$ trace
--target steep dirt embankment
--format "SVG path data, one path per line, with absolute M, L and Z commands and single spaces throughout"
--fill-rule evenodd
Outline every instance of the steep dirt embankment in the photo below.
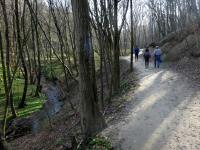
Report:
M 26 118 L 20 118 L 15 120 L 10 123 L 7 134 L 9 140 L 11 140 L 25 135 L 29 133 L 31 133 L 35 134 L 41 131 L 45 128 L 49 126 L 51 126 L 51 121 L 54 116 L 60 111 L 63 105 L 63 100 L 65 97 L 65 96 L 60 85 L 59 81 L 51 82 L 45 80 L 47 79 L 43 78 L 41 83 L 42 87 L 42 92 L 47 96 L 47 100 L 40 111 L 33 113 L 30 117 Z
M 186 28 L 176 32 L 174 32 L 170 34 L 161 41 L 160 40 L 159 44 L 162 48 L 163 52 L 164 51 L 166 59 L 170 61 L 176 61 L 181 59 L 184 57 L 193 57 L 195 58 L 200 57 L 200 46 L 198 46 L 200 41 L 200 37 L 199 32 L 200 32 L 200 28 L 196 27 L 189 27 L 187 28 Z
M 199 77 L 200 71 L 200 22 L 199 25 L 197 24 L 181 30 L 170 34 L 160 42 L 159 46 L 160 45 L 164 53 L 164 55 L 165 61 L 169 61 L 170 65 L 169 67 L 180 73 L 184 74 L 185 75 L 189 78 L 195 80 L 196 82 L 200 82 L 200 75 Z

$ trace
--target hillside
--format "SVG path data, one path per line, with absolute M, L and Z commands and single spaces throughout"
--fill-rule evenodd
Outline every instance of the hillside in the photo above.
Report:
M 166 62 L 170 63 L 170 68 L 171 68 L 181 73 L 186 75 L 188 77 L 195 80 L 200 81 L 200 75 L 199 77 L 200 69 L 200 49 L 199 45 L 200 41 L 200 37 L 199 32 L 200 28 L 196 25 L 197 27 L 195 31 L 194 27 L 189 27 L 184 29 L 180 31 L 174 32 L 170 34 L 161 41 L 159 43 L 164 53 L 164 57 Z
M 192 27 L 187 27 L 189 28 L 186 28 L 176 32 L 174 32 L 165 37 L 164 39 L 159 42 L 159 44 L 162 48 L 165 54 L 166 59 L 169 61 L 176 61 L 181 59 L 184 57 L 195 58 L 199 58 L 200 56 L 200 50 L 199 45 L 198 43 L 200 42 L 199 31 L 200 30 L 198 27 L 196 30 Z

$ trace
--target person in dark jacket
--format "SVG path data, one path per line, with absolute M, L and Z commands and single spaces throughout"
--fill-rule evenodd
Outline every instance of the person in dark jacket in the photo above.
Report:
M 149 68 L 149 63 L 151 55 L 149 49 L 147 47 L 143 56 L 145 61 L 145 68 Z
M 138 61 L 139 53 L 140 49 L 136 46 L 134 50 L 135 56 L 135 62 Z

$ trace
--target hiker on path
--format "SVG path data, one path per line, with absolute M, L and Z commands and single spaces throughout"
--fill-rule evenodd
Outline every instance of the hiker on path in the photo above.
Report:
M 149 49 L 147 47 L 143 56 L 145 61 L 145 68 L 149 68 L 149 63 L 151 55 Z
M 161 59 L 162 52 L 160 48 L 158 47 L 160 46 L 156 46 L 156 49 L 154 51 L 154 66 L 155 68 L 159 68 L 160 67 Z
M 139 53 L 140 49 L 136 46 L 134 49 L 135 57 L 135 62 L 138 61 Z

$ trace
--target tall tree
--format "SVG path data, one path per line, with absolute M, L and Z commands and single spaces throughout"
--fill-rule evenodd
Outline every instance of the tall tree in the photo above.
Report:
M 25 103 L 26 97 L 28 86 L 28 73 L 26 64 L 24 56 L 25 52 L 24 54 L 24 48 L 23 48 L 24 46 L 22 44 L 21 34 L 20 25 L 19 17 L 18 6 L 18 0 L 15 0 L 15 15 L 16 19 L 14 20 L 16 20 L 17 34 L 17 40 L 18 50 L 20 57 L 24 73 L 24 81 L 25 79 L 23 93 L 21 101 L 19 105 L 19 108 L 23 108 L 25 107 Z M 25 4 L 25 1 L 24 2 Z M 25 8 L 25 5 L 24 6 Z
M 86 140 L 90 137 L 94 135 L 105 127 L 105 122 L 103 117 L 101 113 L 100 112 L 97 102 L 98 102 L 96 86 L 95 75 L 94 54 L 92 46 L 92 41 L 90 27 L 89 9 L 88 2 L 87 0 L 72 0 L 72 5 L 74 17 L 74 23 L 76 28 L 76 32 L 77 48 L 79 56 L 79 69 L 80 77 L 79 81 L 81 102 L 81 122 L 82 130 L 84 135 L 84 139 Z
M 58 23 L 57 18 L 55 13 L 53 0 L 48 0 L 50 11 L 53 18 L 54 26 L 55 24 L 56 29 L 57 33 L 56 31 L 59 40 L 60 48 L 61 59 L 63 63 L 62 63 L 65 80 L 65 84 L 66 82 L 67 89 L 69 89 L 68 80 L 67 70 L 65 66 L 65 59 L 64 52 L 65 46 L 63 37 L 61 29 L 59 24 Z
M 36 41 L 37 57 L 37 74 L 36 72 L 37 78 L 37 85 L 35 93 L 35 96 L 39 96 L 39 94 L 41 91 L 41 84 L 40 86 L 41 82 L 40 84 L 41 80 L 41 52 L 40 37 L 38 25 L 39 20 L 38 19 L 38 12 L 39 14 L 38 10 L 39 12 L 38 7 L 38 0 L 35 0 L 35 22 L 34 24 L 36 36 Z
M 131 13 L 130 11 L 131 26 L 131 50 L 130 48 L 131 52 L 131 58 L 130 69 L 132 72 L 133 68 L 133 48 L 134 44 L 133 41 L 134 43 L 133 39 L 134 41 L 133 36 L 133 4 L 132 0 L 130 0 L 130 9 Z
M 122 28 L 125 22 L 127 12 L 129 4 L 129 0 L 125 1 L 126 5 L 123 5 L 124 8 L 125 6 L 125 10 L 123 14 L 122 15 L 122 21 L 121 26 L 118 26 L 118 12 L 119 0 L 115 0 L 113 1 L 114 9 L 113 20 L 112 24 L 114 29 L 113 37 L 114 41 L 113 50 L 113 70 L 112 75 L 113 79 L 113 88 L 114 92 L 117 92 L 119 90 L 120 86 L 120 63 L 119 59 L 120 55 L 120 36 Z
M 4 24 L 5 24 L 5 33 L 6 49 L 6 59 L 5 57 L 6 61 L 6 66 L 7 82 L 6 80 L 7 88 L 8 90 L 4 92 L 8 92 L 4 94 L 7 95 L 7 100 L 9 104 L 10 102 L 10 105 L 13 119 L 14 117 L 15 119 L 17 115 L 15 109 L 13 100 L 12 91 L 12 80 L 10 66 L 10 58 L 11 46 L 10 37 L 9 37 L 10 35 L 8 19 L 7 10 L 7 6 L 5 0 L 0 0 L 0 3 L 2 8 Z
M 5 108 L 4 113 L 4 117 L 3 122 L 2 129 L 0 129 L 0 149 L 5 150 L 7 149 L 5 143 L 5 131 L 6 123 L 8 108 L 8 97 L 9 99 L 8 92 L 7 81 L 6 72 L 6 68 L 4 58 L 3 44 L 2 39 L 1 30 L 0 32 L 0 47 L 1 61 L 3 73 L 4 89 L 5 90 L 6 98 L 5 106 L 4 106 Z M 0 126 L 1 128 L 1 124 Z

